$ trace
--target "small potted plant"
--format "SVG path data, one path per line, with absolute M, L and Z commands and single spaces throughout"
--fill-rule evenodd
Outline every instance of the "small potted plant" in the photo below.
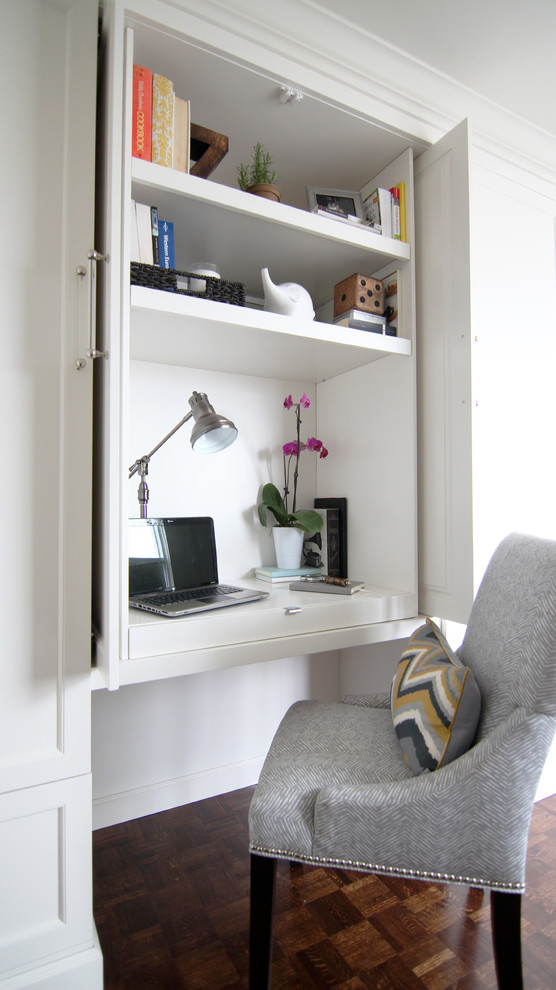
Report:
M 270 155 L 261 142 L 257 142 L 253 149 L 252 161 L 247 164 L 242 163 L 237 167 L 238 183 L 240 189 L 276 201 L 280 201 L 281 193 L 275 182 L 277 178 L 277 174 L 273 167 L 273 162 Z
M 275 484 L 267 483 L 262 490 L 262 500 L 258 506 L 259 520 L 263 526 L 267 526 L 268 512 L 274 519 L 273 533 L 278 567 L 299 568 L 304 534 L 321 531 L 323 523 L 322 518 L 315 510 L 296 508 L 300 455 L 305 450 L 318 453 L 320 458 L 328 457 L 328 451 L 321 441 L 313 437 L 304 442 L 300 440 L 301 408 L 308 408 L 311 402 L 304 392 L 299 401 L 294 403 L 290 394 L 284 401 L 284 408 L 288 410 L 294 408 L 296 416 L 296 440 L 284 444 L 282 448 L 284 464 L 284 493 L 283 498 Z M 288 504 L 291 461 L 294 460 L 293 489 L 293 498 L 290 512 Z M 295 544 L 295 548 L 289 546 L 292 540 Z

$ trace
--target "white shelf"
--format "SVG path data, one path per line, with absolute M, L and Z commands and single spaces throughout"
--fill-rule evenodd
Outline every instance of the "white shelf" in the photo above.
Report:
M 411 355 L 411 340 L 311 321 L 300 321 L 280 315 L 144 287 L 131 286 L 131 355 L 133 359 L 250 375 L 318 382 L 393 354 L 407 356 Z
M 176 268 L 185 268 L 195 260 L 212 260 L 218 265 L 223 279 L 245 283 L 248 295 L 262 295 L 260 269 L 268 266 L 273 282 L 292 281 L 302 284 L 310 293 L 316 308 L 332 297 L 334 284 L 355 272 L 370 274 L 387 264 L 407 261 L 410 257 L 410 244 L 379 235 L 369 230 L 323 217 L 280 203 L 275 203 L 236 189 L 137 159 L 132 159 L 132 195 L 137 201 L 158 207 L 159 218 L 174 221 L 176 245 Z

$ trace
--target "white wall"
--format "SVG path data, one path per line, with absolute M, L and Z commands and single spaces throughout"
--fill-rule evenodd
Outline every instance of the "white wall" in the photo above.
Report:
M 255 783 L 273 735 L 281 718 L 291 703 L 303 698 L 337 701 L 339 694 L 339 663 L 337 653 L 325 653 L 234 668 L 120 688 L 117 692 L 96 692 L 93 696 L 93 824 L 98 828 L 225 792 Z
M 396 665 L 407 643 L 407 639 L 386 642 L 367 647 L 357 647 L 341 651 L 340 678 L 340 695 L 352 694 L 389 693 Z
M 472 327 L 475 338 L 473 360 L 473 456 L 475 584 L 477 588 L 494 548 L 507 533 L 515 531 L 556 539 L 556 459 L 554 455 L 554 369 L 556 365 L 556 265 L 555 238 L 556 202 L 536 191 L 534 179 L 510 174 L 505 177 L 493 171 L 493 163 L 485 157 L 474 168 L 472 203 Z M 537 800 L 556 792 L 556 739 L 546 762 L 537 793 Z
M 471 204 L 472 258 L 472 331 L 475 338 L 473 349 L 473 456 L 475 575 L 476 587 L 495 548 L 507 533 L 514 530 L 556 539 L 556 459 L 554 452 L 554 369 L 556 365 L 556 280 L 555 232 L 556 202 L 538 194 L 531 185 L 493 173 L 487 159 L 474 168 Z
M 238 439 L 232 446 L 215 455 L 197 455 L 190 447 L 191 422 L 187 424 L 153 456 L 149 469 L 149 516 L 182 515 L 209 515 L 214 518 L 221 580 L 225 581 L 251 575 L 255 565 L 276 563 L 270 532 L 259 525 L 256 508 L 261 486 L 271 480 L 282 490 L 283 483 L 282 443 L 295 439 L 295 414 L 283 408 L 284 398 L 290 393 L 296 402 L 305 390 L 312 404 L 302 415 L 302 438 L 316 435 L 316 388 L 309 383 L 258 378 L 135 361 L 131 365 L 131 400 L 129 464 L 150 450 L 189 410 L 188 400 L 193 390 L 206 393 L 217 412 L 233 420 L 239 431 Z M 311 507 L 316 487 L 317 454 L 305 451 L 301 458 L 298 507 Z M 128 501 L 130 517 L 139 515 L 136 495 L 138 482 L 135 476 L 129 483 Z M 330 457 L 322 463 L 322 469 L 333 477 L 335 456 L 332 450 Z

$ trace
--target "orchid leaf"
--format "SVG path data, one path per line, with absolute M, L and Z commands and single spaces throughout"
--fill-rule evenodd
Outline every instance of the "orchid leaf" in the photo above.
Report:
M 301 510 L 298 510 L 293 514 L 299 526 L 307 533 L 320 532 L 323 526 L 323 519 L 315 510 Z

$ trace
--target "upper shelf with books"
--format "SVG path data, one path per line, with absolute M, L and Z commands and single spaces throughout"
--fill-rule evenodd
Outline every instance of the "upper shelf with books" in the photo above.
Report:
M 210 258 L 218 267 L 223 278 L 245 283 L 247 295 L 262 296 L 260 269 L 267 266 L 274 282 L 296 281 L 308 288 L 316 309 L 332 297 L 335 283 L 357 271 L 370 275 L 390 262 L 402 262 L 410 259 L 410 244 L 374 233 L 364 228 L 343 223 L 283 204 L 269 201 L 215 182 L 134 158 L 131 167 L 132 188 L 131 194 L 135 201 L 157 206 L 159 214 L 174 222 L 176 267 L 185 270 L 195 261 Z

